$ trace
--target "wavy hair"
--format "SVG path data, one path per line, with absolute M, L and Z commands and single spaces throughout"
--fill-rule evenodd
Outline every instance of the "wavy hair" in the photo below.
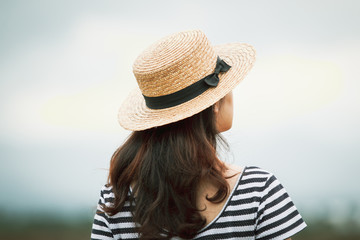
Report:
M 141 131 L 134 131 L 120 148 L 119 147 L 112 157 L 108 179 L 108 184 L 112 186 L 112 190 L 115 196 L 112 205 L 102 207 L 109 215 L 113 215 L 121 211 L 126 201 L 130 201 L 133 217 L 133 221 L 137 223 L 140 239 L 169 239 L 174 236 L 178 236 L 184 239 L 191 239 L 205 226 L 206 220 L 201 214 L 202 209 L 197 209 L 197 195 L 201 181 L 207 181 L 217 188 L 217 192 L 212 196 L 206 196 L 207 200 L 214 203 L 220 203 L 227 197 L 229 186 L 224 175 L 226 168 L 225 164 L 218 159 L 216 149 L 219 143 L 227 148 L 227 144 L 217 131 L 213 105 L 203 111 L 193 116 L 174 123 Z

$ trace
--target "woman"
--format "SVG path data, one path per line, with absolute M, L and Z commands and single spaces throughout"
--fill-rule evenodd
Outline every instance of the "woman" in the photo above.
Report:
M 216 150 L 219 145 L 226 147 L 226 143 L 218 133 L 231 129 L 233 116 L 232 90 L 244 77 L 252 66 L 255 59 L 255 51 L 250 45 L 238 43 L 212 46 L 202 31 L 189 31 L 175 34 L 162 39 L 145 50 L 136 60 L 132 68 L 140 89 L 133 91 L 120 108 L 118 116 L 120 125 L 133 132 L 123 145 L 115 152 L 111 160 L 108 184 L 102 189 L 97 212 L 94 220 L 91 238 L 96 239 L 287 239 L 304 228 L 305 224 L 285 190 L 275 177 L 267 171 L 254 167 L 240 167 L 228 165 L 219 159 Z

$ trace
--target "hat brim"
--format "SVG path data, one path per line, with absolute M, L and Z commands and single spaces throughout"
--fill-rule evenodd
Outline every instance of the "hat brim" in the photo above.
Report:
M 232 90 L 241 82 L 252 67 L 255 60 L 255 50 L 251 45 L 243 43 L 229 43 L 231 44 L 226 44 L 214 46 L 215 51 L 218 56 L 231 66 L 230 70 L 224 73 L 219 74 L 220 81 L 217 87 L 211 88 L 195 98 L 184 103 L 170 108 L 162 109 L 151 109 L 146 106 L 145 101 L 140 89 L 136 89 L 130 93 L 119 109 L 118 116 L 118 120 L 120 125 L 127 130 L 138 131 L 164 125 L 190 117 L 198 113 L 214 104 L 226 95 Z

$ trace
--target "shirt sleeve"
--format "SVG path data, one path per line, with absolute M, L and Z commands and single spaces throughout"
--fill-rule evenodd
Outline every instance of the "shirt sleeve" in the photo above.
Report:
M 275 176 L 271 174 L 265 184 L 257 214 L 255 235 L 256 233 L 256 239 L 263 240 L 283 240 L 289 238 L 306 227 L 306 223 L 305 223 L 285 189 Z
M 100 198 L 97 206 L 97 210 L 94 217 L 91 234 L 91 240 L 110 240 L 114 239 L 112 232 L 109 226 L 108 215 L 102 210 L 101 206 L 105 204 L 104 193 L 109 191 L 108 190 L 108 189 L 104 186 L 101 191 Z

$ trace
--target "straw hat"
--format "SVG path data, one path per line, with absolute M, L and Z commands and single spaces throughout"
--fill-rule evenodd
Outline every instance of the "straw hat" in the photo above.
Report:
M 133 72 L 140 88 L 131 92 L 120 108 L 118 114 L 118 119 L 121 126 L 128 130 L 138 131 L 164 125 L 190 117 L 214 104 L 230 92 L 245 76 L 251 68 L 255 60 L 255 51 L 252 46 L 244 43 L 235 43 L 212 46 L 202 31 L 197 30 L 177 33 L 164 38 L 147 48 L 135 61 L 133 65 Z

